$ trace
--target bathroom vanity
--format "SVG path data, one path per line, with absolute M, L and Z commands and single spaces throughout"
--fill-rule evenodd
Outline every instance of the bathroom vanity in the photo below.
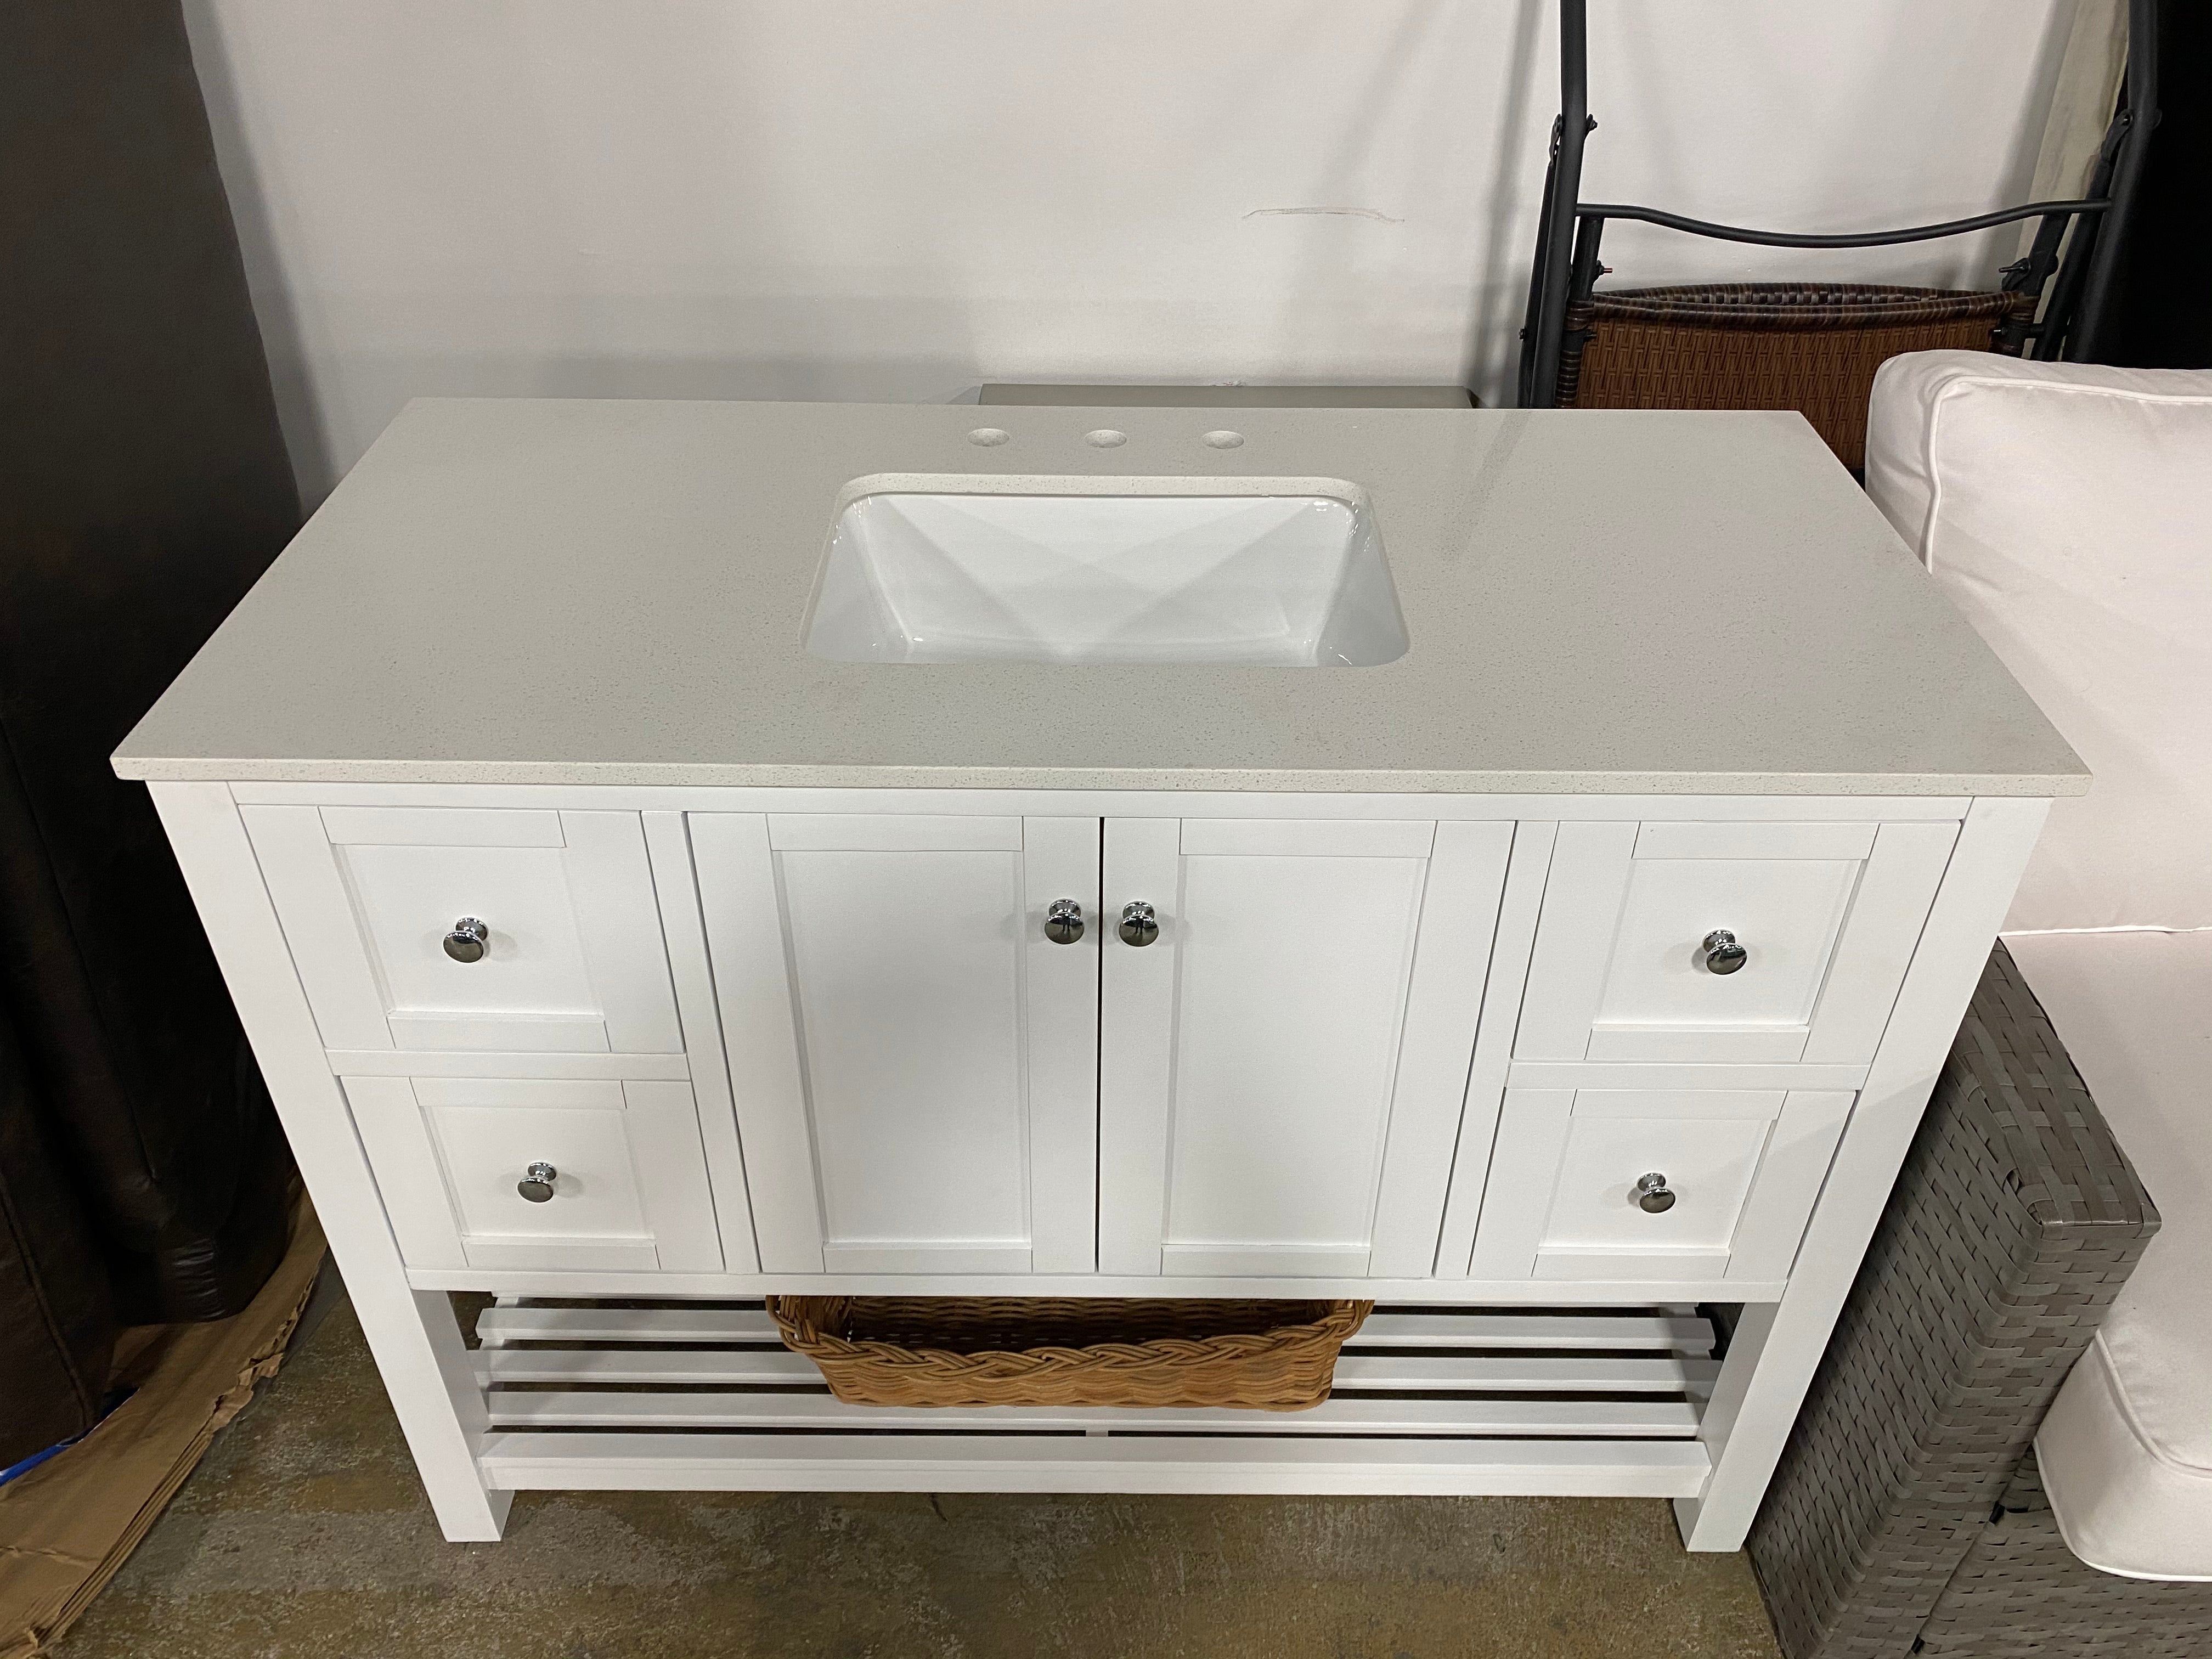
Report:
M 1734 1548 L 1746 1530 L 2051 799 L 2087 787 L 2081 766 L 1797 416 L 1775 414 L 898 407 L 512 400 L 410 404 L 116 755 L 118 773 L 150 783 L 447 1536 L 495 1538 L 514 1489 L 566 1486 L 1624 1494 L 1674 1498 L 1692 1548 Z M 1368 1297 L 1381 1305 L 1313 1413 L 884 1409 L 836 1403 L 759 1311 L 764 1292 Z M 466 1346 L 447 1293 L 493 1294 Z

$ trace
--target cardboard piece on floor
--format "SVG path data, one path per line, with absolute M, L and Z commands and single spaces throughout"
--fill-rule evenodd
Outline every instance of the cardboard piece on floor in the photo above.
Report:
M 125 1562 L 204 1454 L 212 1439 L 249 1402 L 257 1382 L 274 1374 L 315 1285 L 325 1252 L 324 1235 L 312 1207 L 303 1197 L 298 1206 L 286 1255 L 248 1308 L 230 1319 L 210 1323 L 136 1328 L 119 1339 L 114 1382 L 137 1391 L 78 1443 L 0 1488 L 0 1659 L 29 1659 L 60 1637 Z

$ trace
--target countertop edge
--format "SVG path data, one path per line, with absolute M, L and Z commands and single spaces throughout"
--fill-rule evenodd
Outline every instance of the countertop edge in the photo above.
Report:
M 1871 796 L 2068 797 L 2087 793 L 2092 781 L 2087 773 L 2049 775 L 1614 772 L 1407 769 L 1311 770 L 1200 768 L 1109 769 L 1019 767 L 550 762 L 283 761 L 174 758 L 118 754 L 111 761 L 117 777 L 138 781 L 548 785 L 654 787 L 931 788 L 1352 793 Z

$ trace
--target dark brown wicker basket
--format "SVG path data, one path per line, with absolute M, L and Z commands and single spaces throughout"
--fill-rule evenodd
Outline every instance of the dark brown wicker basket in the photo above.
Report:
M 1558 389 L 1560 407 L 1632 409 L 1779 409 L 1800 410 L 1849 468 L 1863 471 L 1869 399 L 1875 371 L 1887 358 L 1904 352 L 1949 348 L 1992 350 L 2007 319 L 2032 313 L 2036 301 L 2027 295 L 1861 284 L 1738 283 L 1666 287 L 1601 292 L 1569 308 Z
M 1309 1409 L 1328 1396 L 1337 1352 L 1373 1309 L 1370 1301 L 769 1297 L 766 1304 L 789 1348 L 816 1361 L 836 1397 L 852 1403 L 914 1407 L 989 1406 L 1234 1407 L 1279 1411 Z

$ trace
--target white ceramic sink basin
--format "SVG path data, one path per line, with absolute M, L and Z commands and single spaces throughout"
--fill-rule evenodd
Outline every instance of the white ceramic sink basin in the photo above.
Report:
M 1310 480 L 1282 493 L 1244 493 L 1035 494 L 888 489 L 854 495 L 836 517 L 806 632 L 806 648 L 816 656 L 845 661 L 927 664 L 997 660 L 1066 664 L 1201 664 L 1291 666 L 1372 665 L 1397 659 L 1409 643 L 1387 565 L 1363 492 L 1316 494 Z

